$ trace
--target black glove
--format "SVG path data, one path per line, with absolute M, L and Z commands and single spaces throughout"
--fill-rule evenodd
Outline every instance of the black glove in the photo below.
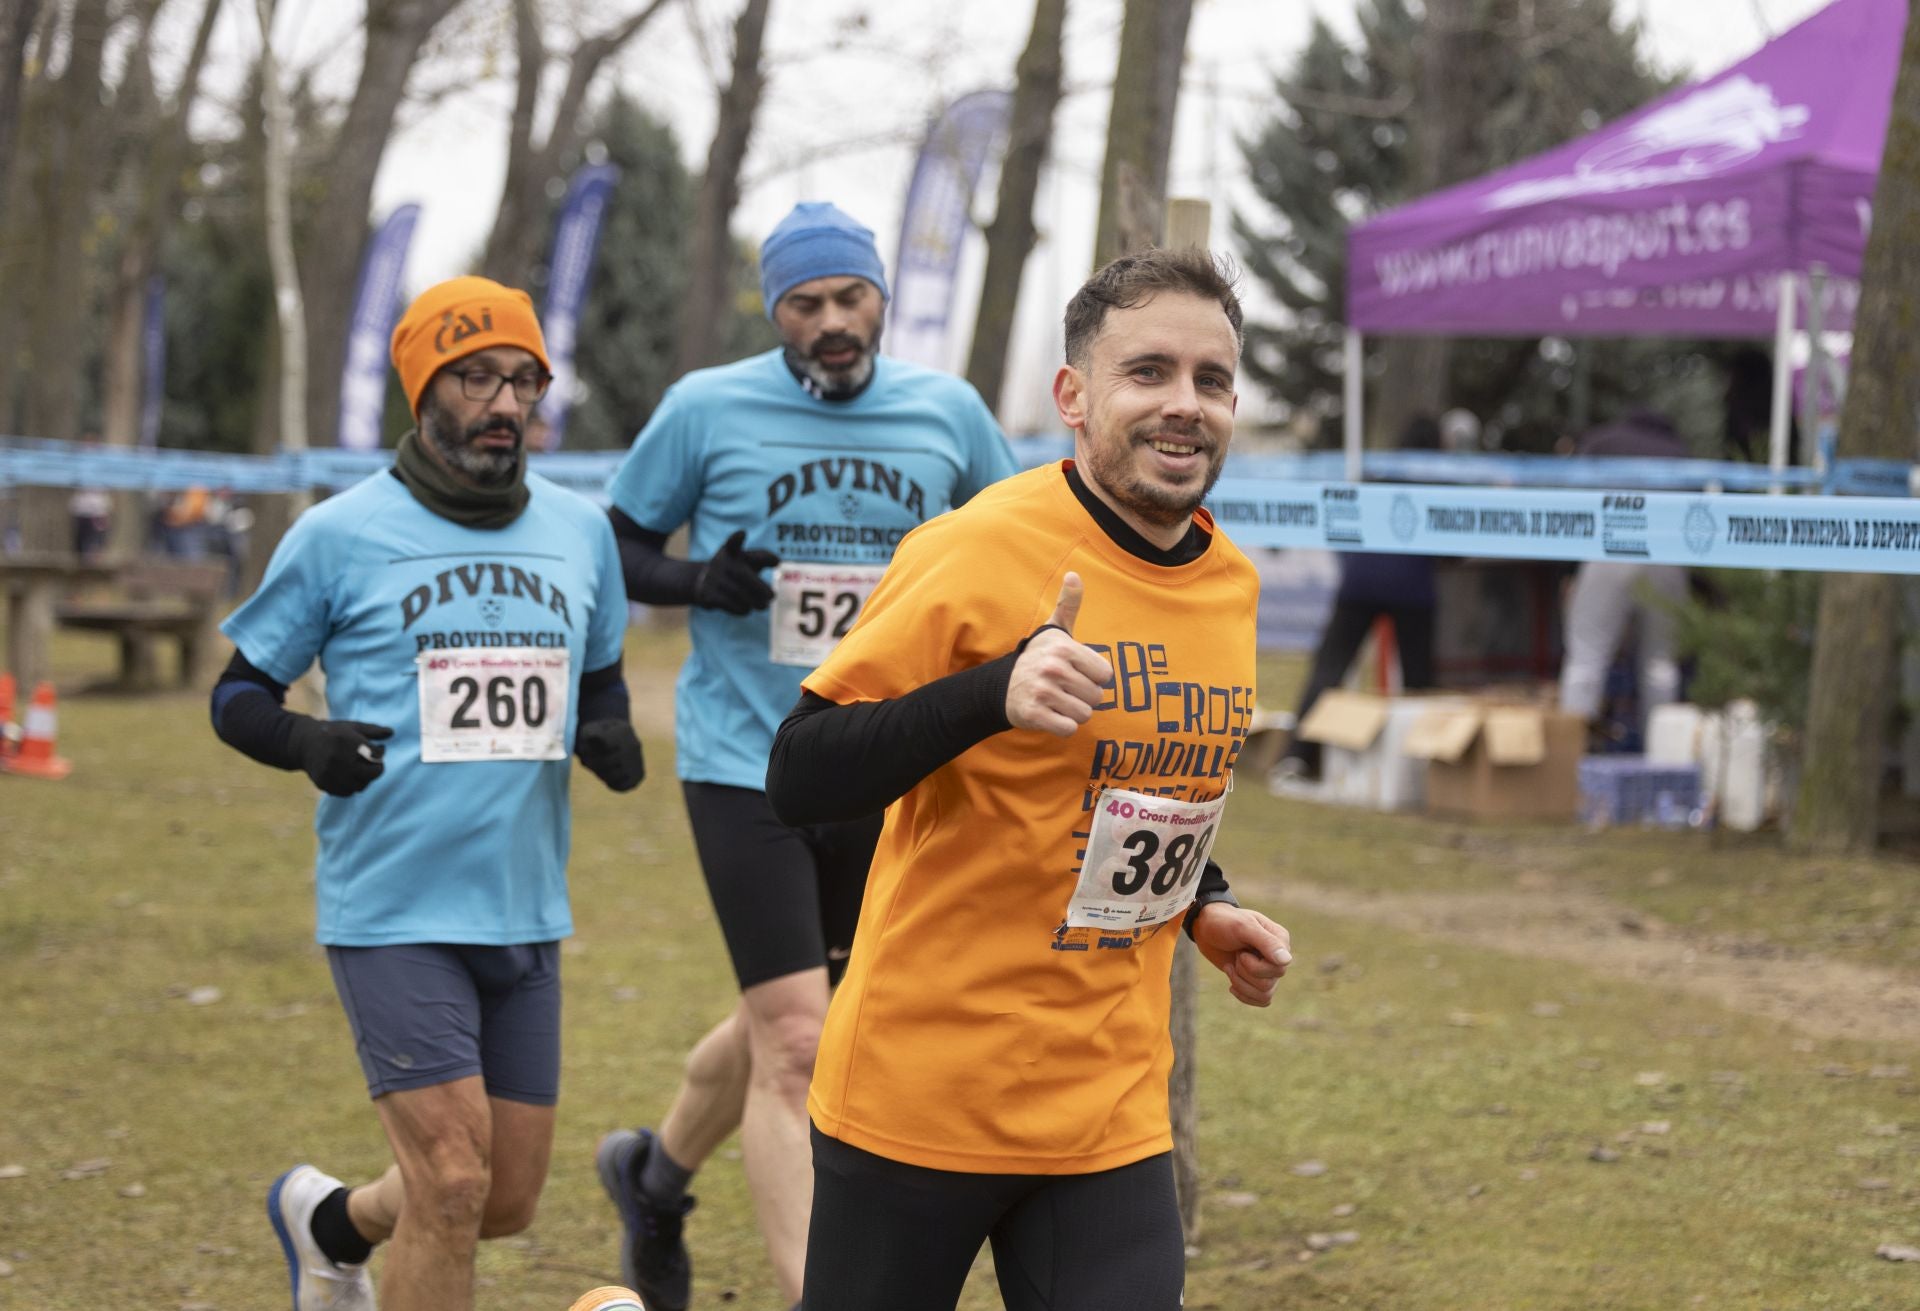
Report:
M 322 791 L 343 798 L 362 791 L 383 773 L 384 740 L 392 737 L 393 729 L 383 725 L 295 716 L 291 739 L 302 768 Z
M 702 566 L 693 586 L 693 604 L 706 608 L 718 609 L 734 615 L 744 615 L 767 608 L 774 596 L 773 588 L 759 576 L 759 571 L 777 565 L 780 558 L 772 552 L 760 549 L 744 550 L 745 529 L 734 531 L 715 555 Z
M 645 779 L 645 767 L 642 745 L 630 723 L 624 719 L 602 719 L 582 723 L 577 727 L 575 753 L 583 764 L 614 792 L 625 792 L 634 789 Z

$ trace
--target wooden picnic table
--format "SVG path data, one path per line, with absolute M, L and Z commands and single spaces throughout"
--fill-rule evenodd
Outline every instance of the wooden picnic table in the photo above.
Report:
M 112 634 L 120 641 L 119 689 L 147 691 L 159 685 L 155 647 L 162 640 L 175 640 L 180 649 L 179 680 L 183 686 L 209 680 L 227 571 L 225 562 L 133 557 L 86 559 L 60 552 L 30 552 L 0 556 L 0 580 L 8 595 L 8 664 L 25 686 L 47 676 L 49 639 L 55 626 Z M 69 595 L 82 588 L 107 594 L 78 598 Z
M 49 675 L 48 650 L 58 602 L 63 595 L 78 585 L 110 583 L 125 561 L 108 558 L 84 559 L 69 552 L 29 551 L 0 555 L 0 586 L 6 593 L 7 640 L 6 667 L 17 676 L 23 690 Z

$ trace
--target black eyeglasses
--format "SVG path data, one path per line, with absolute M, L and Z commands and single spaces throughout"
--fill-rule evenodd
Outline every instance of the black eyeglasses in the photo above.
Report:
M 515 398 L 523 404 L 533 405 L 544 397 L 552 381 L 552 374 L 540 369 L 529 370 L 508 376 L 491 369 L 477 368 L 468 370 L 448 370 L 460 379 L 463 396 L 470 401 L 489 403 L 495 399 L 503 386 L 511 383 Z

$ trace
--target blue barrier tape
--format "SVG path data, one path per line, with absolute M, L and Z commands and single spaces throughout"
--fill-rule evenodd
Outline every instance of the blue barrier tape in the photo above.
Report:
M 1275 481 L 1222 477 L 1207 504 L 1231 540 L 1244 546 L 1573 561 L 1615 561 L 1716 567 L 1920 574 L 1920 501 L 1903 498 L 1805 496 L 1773 497 L 1725 494 L 1601 491 Z
M 1777 475 L 1757 466 L 1706 461 L 1468 455 L 1427 452 L 1373 452 L 1364 461 L 1368 476 L 1402 482 L 1339 482 L 1340 452 L 1294 456 L 1233 456 L 1209 503 L 1225 529 L 1241 545 L 1575 561 L 1608 560 L 1772 569 L 1920 573 L 1920 500 L 1908 499 L 1912 467 L 1896 461 L 1844 461 L 1825 471 L 1796 467 Z M 0 437 L 0 484 L 176 490 L 197 486 L 260 493 L 344 487 L 390 466 L 392 453 L 322 449 L 268 456 L 103 447 Z M 582 451 L 533 456 L 534 470 L 599 502 L 624 451 Z M 1015 441 L 1016 457 L 1028 467 L 1070 453 L 1070 445 L 1058 437 Z M 1775 481 L 1803 492 L 1787 498 L 1717 493 L 1761 490 Z M 1813 488 L 1853 495 L 1806 495 Z
M 1836 461 L 1825 471 L 1797 466 L 1775 473 L 1762 466 L 1719 461 L 1464 454 L 1410 451 L 1379 451 L 1366 453 L 1362 470 L 1369 481 L 1504 487 L 1562 487 L 1657 491 L 1763 491 L 1773 489 L 1878 496 L 1908 496 L 1912 466 L 1892 460 Z M 360 452 L 329 448 L 261 456 L 170 450 L 148 451 L 17 438 L 0 438 L 0 485 L 94 486 L 130 490 L 177 490 L 195 486 L 226 487 L 245 492 L 277 492 L 344 487 L 391 464 L 391 452 Z M 1229 457 L 1226 476 L 1304 482 L 1335 482 L 1345 478 L 1344 456 L 1338 451 L 1295 455 L 1237 454 Z M 584 494 L 598 495 L 625 451 L 577 451 L 533 456 L 533 469 Z M 1072 454 L 1071 442 L 1058 436 L 1016 439 L 1011 445 L 1024 468 Z

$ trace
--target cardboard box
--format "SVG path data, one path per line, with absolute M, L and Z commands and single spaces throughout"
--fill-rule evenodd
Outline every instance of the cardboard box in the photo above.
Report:
M 1426 802 L 1428 813 L 1476 819 L 1528 819 L 1572 821 L 1580 803 L 1579 766 L 1586 749 L 1586 721 L 1545 705 L 1488 698 L 1471 698 L 1456 706 L 1436 706 L 1415 723 L 1404 747 L 1407 756 L 1427 761 Z
M 1246 779 L 1262 781 L 1279 762 L 1295 725 L 1292 713 L 1268 709 L 1256 709 L 1249 725 L 1246 740 L 1235 764 L 1236 773 L 1243 771 Z
M 1424 760 L 1409 757 L 1406 747 L 1416 725 L 1434 711 L 1463 707 L 1467 703 L 1459 697 L 1422 695 L 1390 698 L 1343 690 L 1330 690 L 1322 695 L 1299 727 L 1299 737 L 1322 745 L 1321 784 L 1318 795 L 1326 800 L 1381 810 L 1419 809 L 1426 797 L 1428 769 Z

